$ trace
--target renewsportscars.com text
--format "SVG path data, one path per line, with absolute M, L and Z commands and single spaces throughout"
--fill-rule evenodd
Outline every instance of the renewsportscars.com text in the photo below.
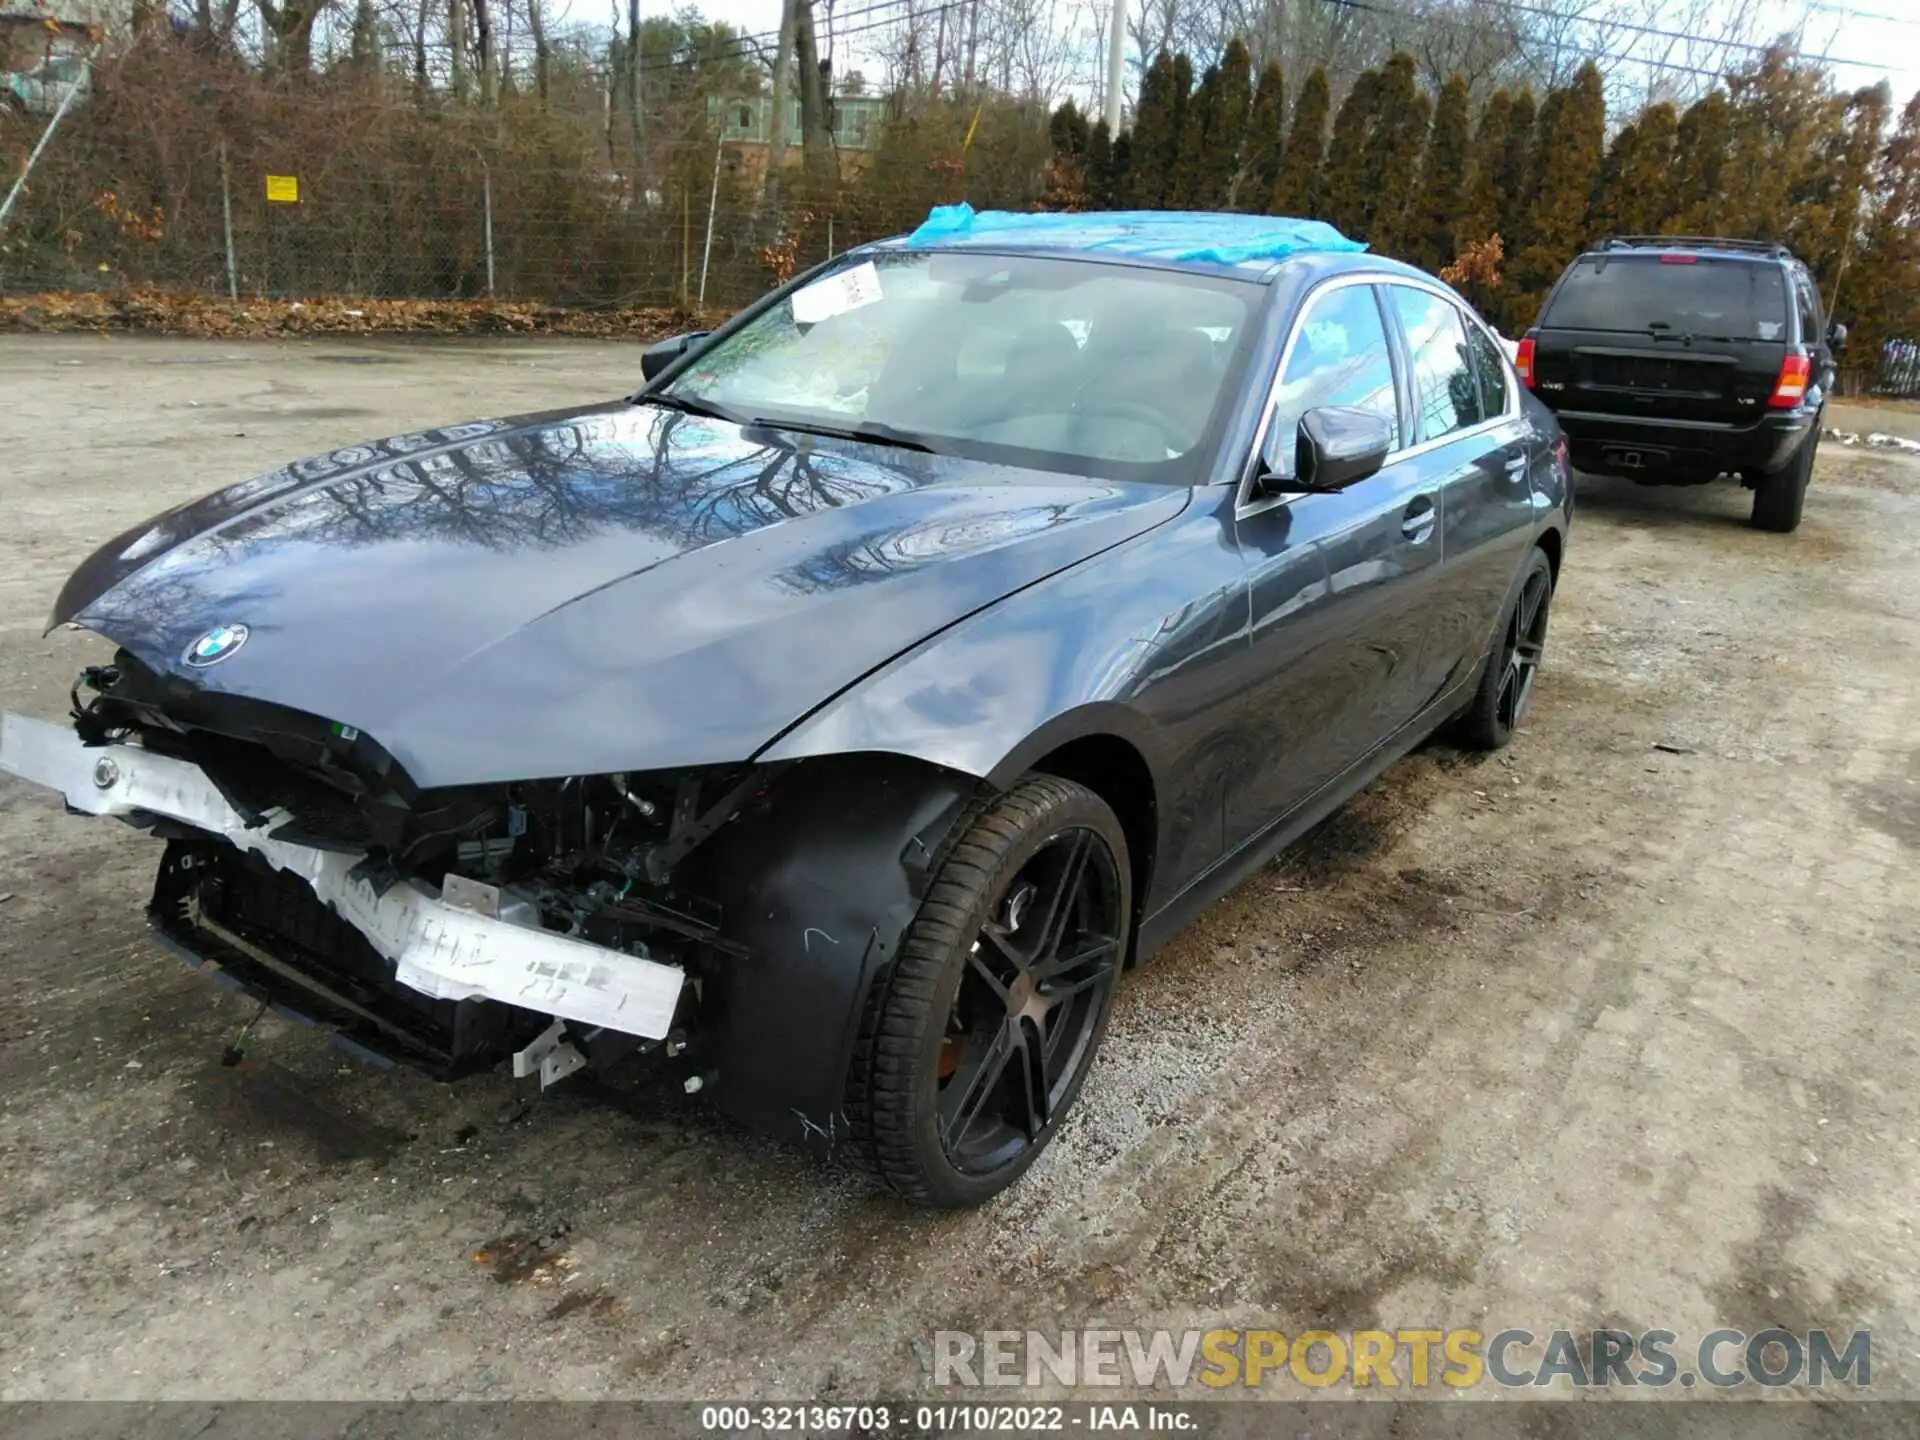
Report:
M 1871 1386 L 1871 1332 L 1715 1330 L 1690 1342 L 1666 1330 L 1504 1330 L 1406 1329 L 1357 1331 L 1199 1330 L 937 1331 L 933 1337 L 932 1383 L 937 1386 L 980 1386 L 1275 1387 L 1287 1385 L 1424 1389 L 1431 1387 L 1704 1387 Z

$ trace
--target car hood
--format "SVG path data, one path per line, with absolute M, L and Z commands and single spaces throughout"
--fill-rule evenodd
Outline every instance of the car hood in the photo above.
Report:
M 820 704 L 894 656 L 978 609 L 1175 516 L 1190 497 L 1186 489 L 1076 478 L 758 429 L 622 402 L 595 408 L 395 437 L 299 462 L 172 511 L 108 543 L 73 575 L 57 601 L 52 624 L 73 620 L 120 644 L 172 683 L 269 702 L 357 728 L 383 746 L 421 787 L 721 763 L 746 759 Z M 213 665 L 189 666 L 187 651 L 221 626 L 246 637 Z

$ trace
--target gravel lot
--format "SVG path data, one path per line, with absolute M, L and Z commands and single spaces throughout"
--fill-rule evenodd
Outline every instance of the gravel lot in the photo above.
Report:
M 922 1355 L 935 1328 L 1217 1325 L 1443 1327 L 1873 1328 L 1875 1391 L 1920 1397 L 1920 864 L 1920 460 L 1827 446 L 1798 536 L 1749 531 L 1744 494 L 1586 482 L 1535 710 L 1512 750 L 1486 762 L 1431 745 L 1218 907 L 1124 989 L 1102 1058 L 1071 1126 L 1023 1185 L 974 1215 L 912 1214 L 845 1174 L 733 1129 L 677 1093 L 615 1097 L 575 1084 L 538 1097 L 499 1077 L 446 1086 L 352 1064 L 310 1032 L 268 1019 L 238 1072 L 216 1060 L 251 1008 L 148 944 L 140 918 L 157 849 L 125 828 L 68 818 L 43 793 L 0 779 L 0 1052 L 0 1397 L 866 1397 L 925 1393 Z M 90 548 L 142 516 L 293 456 L 365 436 L 612 395 L 638 381 L 636 349 L 606 344 L 246 344 L 0 337 L 0 705 L 56 718 L 75 670 L 105 653 L 88 635 L 39 632 L 53 592 Z M 1912 421 L 1879 409 L 1831 417 L 1862 433 Z

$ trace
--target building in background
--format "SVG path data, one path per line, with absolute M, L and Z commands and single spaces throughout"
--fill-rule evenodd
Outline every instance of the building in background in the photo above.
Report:
M 130 17 L 130 0 L 0 0 L 0 112 L 23 116 L 52 114 L 75 81 L 84 82 L 83 57 L 111 31 L 124 28 Z
M 887 117 L 889 102 L 884 96 L 837 95 L 828 100 L 828 128 L 841 151 L 871 151 L 877 148 Z M 723 142 L 765 150 L 772 132 L 773 100 L 767 96 L 724 99 L 715 95 L 708 100 L 709 121 L 719 127 Z M 800 101 L 795 97 L 788 102 L 786 142 L 789 148 L 790 163 L 798 163 L 804 141 Z M 764 155 L 756 163 L 764 166 Z

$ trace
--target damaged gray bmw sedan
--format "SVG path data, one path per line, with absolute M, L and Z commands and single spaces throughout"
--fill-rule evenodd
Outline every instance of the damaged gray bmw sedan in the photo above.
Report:
M 1434 730 L 1489 748 L 1512 736 L 1531 697 L 1572 508 L 1565 444 L 1477 316 L 1446 287 L 1312 223 L 1250 215 L 978 216 L 958 206 L 909 236 L 841 255 L 710 333 L 652 346 L 637 396 L 573 411 L 403 435 L 295 463 L 168 513 L 108 543 L 72 576 L 52 609 L 117 647 L 77 681 L 70 726 L 6 715 L 0 768 L 59 790 L 71 811 L 122 818 L 165 844 L 148 914 L 161 942 L 357 1047 L 450 1078 L 500 1064 L 549 1084 L 585 1067 L 656 1066 L 745 1121 L 821 1148 L 852 1147 L 910 1201 L 975 1205 L 1015 1180 L 1058 1132 L 1091 1068 L 1121 972 Z

